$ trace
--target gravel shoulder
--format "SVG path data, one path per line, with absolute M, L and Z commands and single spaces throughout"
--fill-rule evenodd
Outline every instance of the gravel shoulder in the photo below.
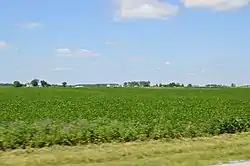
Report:
M 250 161 L 232 161 L 234 162 L 230 162 L 225 164 L 218 164 L 214 166 L 250 166 Z

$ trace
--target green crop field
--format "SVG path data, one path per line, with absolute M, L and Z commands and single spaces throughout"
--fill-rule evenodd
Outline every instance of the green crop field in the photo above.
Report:
M 94 143 L 115 142 L 124 142 L 137 140 L 158 139 L 168 139 L 184 137 L 211 136 L 226 133 L 231 133 L 248 131 L 250 127 L 250 89 L 232 88 L 217 89 L 185 88 L 162 89 L 144 88 L 83 88 L 79 89 L 69 88 L 0 88 L 0 149 L 10 149 L 30 147 L 41 147 L 55 145 L 73 145 Z

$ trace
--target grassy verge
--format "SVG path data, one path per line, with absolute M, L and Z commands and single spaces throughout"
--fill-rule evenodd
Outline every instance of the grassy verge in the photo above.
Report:
M 133 165 L 140 166 L 162 165 L 181 166 L 205 166 L 233 160 L 243 160 L 250 159 L 250 133 L 244 133 L 242 134 L 217 136 L 210 138 L 199 138 L 191 139 L 173 140 L 168 142 L 158 141 L 152 141 L 125 143 L 93 145 L 69 147 L 56 146 L 54 147 L 39 149 L 13 150 L 12 151 L 0 152 L 0 166 L 24 166 L 28 165 L 37 166 L 78 166 L 82 165 L 93 166 L 129 166 Z

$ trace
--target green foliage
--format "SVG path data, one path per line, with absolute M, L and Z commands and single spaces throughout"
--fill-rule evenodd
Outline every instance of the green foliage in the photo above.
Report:
M 62 85 L 64 87 L 68 86 L 67 85 L 67 82 L 63 82 Z
M 137 140 L 158 139 L 170 139 L 175 138 L 205 136 L 249 131 L 250 125 L 250 89 L 230 88 L 179 88 L 175 89 L 127 88 L 83 88 L 79 89 L 59 88 L 0 88 L 0 149 L 10 149 L 30 147 L 42 147 L 56 145 L 70 145 L 111 142 L 125 142 Z
M 232 87 L 234 87 L 232 88 L 236 87 L 236 84 L 232 83 L 231 86 Z
M 48 87 L 49 85 L 46 81 L 42 80 L 40 82 L 42 87 Z
M 14 81 L 13 86 L 16 87 L 22 87 L 23 85 L 18 81 Z
M 124 82 L 123 86 L 124 84 L 124 87 L 150 87 L 150 83 L 151 85 L 150 81 L 134 81 L 130 82 Z
M 214 135 L 229 133 L 229 134 L 233 134 L 237 132 L 247 132 L 250 127 L 250 121 L 248 119 L 244 118 L 243 118 L 229 117 L 231 118 L 226 118 L 221 120 L 217 120 L 212 123 L 211 124 L 210 133 Z
M 33 85 L 31 86 L 37 87 L 39 83 L 39 80 L 37 79 L 33 79 L 30 83 Z
M 177 87 L 184 87 L 184 84 L 183 84 L 172 82 L 173 83 L 165 84 L 159 84 L 159 87 L 172 87 L 170 88 Z

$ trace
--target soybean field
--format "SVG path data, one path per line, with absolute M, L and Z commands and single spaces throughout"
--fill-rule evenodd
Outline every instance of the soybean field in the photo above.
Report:
M 162 88 L 157 89 L 151 88 L 48 88 L 0 88 L 0 150 L 33 147 L 38 148 L 55 145 L 66 145 L 70 146 L 95 143 L 120 142 L 126 142 L 138 140 L 159 139 L 168 139 L 188 137 L 212 136 L 227 133 L 245 132 L 249 130 L 250 126 L 250 89 L 246 88 L 170 88 L 166 89 Z

